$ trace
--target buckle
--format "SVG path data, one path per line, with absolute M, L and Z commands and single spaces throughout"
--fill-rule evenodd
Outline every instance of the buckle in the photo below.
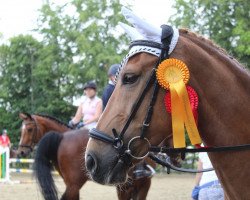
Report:
M 114 145 L 113 143 L 114 148 L 119 149 L 121 149 L 123 146 L 123 141 L 118 138 L 115 138 L 114 141 Z

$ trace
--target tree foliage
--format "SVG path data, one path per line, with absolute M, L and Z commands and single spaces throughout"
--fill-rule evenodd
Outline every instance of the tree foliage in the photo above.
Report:
M 0 129 L 8 128 L 13 143 L 17 142 L 20 135 L 20 129 L 21 124 L 18 118 L 19 112 L 42 113 L 49 114 L 67 122 L 77 109 L 72 106 L 73 100 L 73 96 L 78 96 L 82 95 L 82 87 L 85 82 L 91 80 L 95 80 L 99 87 L 99 95 L 102 91 L 102 89 L 107 82 L 107 70 L 111 64 L 120 62 L 125 53 L 122 47 L 127 43 L 126 37 L 115 32 L 115 28 L 122 19 L 120 12 L 121 6 L 118 0 L 109 1 L 85 0 L 74 0 L 62 6 L 58 6 L 48 3 L 44 4 L 40 10 L 40 16 L 38 20 L 36 32 L 42 37 L 41 42 L 30 36 L 25 36 L 21 35 L 13 38 L 6 44 L 0 46 L 0 112 L 1 116 L 0 121 Z
M 36 63 L 38 59 L 38 53 L 41 48 L 41 44 L 34 39 L 30 36 L 25 36 L 21 35 L 11 39 L 9 45 L 2 45 L 0 48 L 0 76 L 1 74 L 0 85 L 1 88 L 0 93 L 0 113 L 1 111 L 0 126 L 2 128 L 7 128 L 13 130 L 17 130 L 18 126 L 17 119 L 19 111 L 31 111 L 35 106 L 34 98 L 35 94 L 35 88 L 33 83 L 34 79 L 33 75 L 33 71 L 36 67 Z M 14 131 L 14 135 L 18 134 Z
M 188 28 L 199 33 L 207 36 L 212 39 L 218 44 L 227 50 L 231 54 L 237 58 L 243 63 L 247 66 L 250 62 L 250 20 L 249 22 L 250 14 L 250 5 L 249 1 L 237 0 L 220 0 L 216 1 L 202 0 L 176 0 L 174 6 L 177 11 L 176 15 L 172 16 L 172 22 L 179 27 L 183 27 Z
M 121 15 L 119 14 L 121 6 L 118 0 L 109 1 L 75 0 L 63 6 L 56 6 L 52 4 L 44 5 L 41 10 L 41 14 L 39 22 L 38 31 L 43 35 L 45 44 L 48 44 L 48 48 L 53 52 L 53 60 L 55 67 L 54 71 L 59 70 L 58 72 L 61 79 L 61 86 L 66 94 L 69 95 L 64 97 L 71 101 L 72 96 L 82 93 L 82 86 L 84 82 L 95 79 L 100 87 L 99 91 L 101 91 L 107 80 L 106 72 L 111 64 L 119 62 L 124 54 L 121 47 L 127 41 L 124 36 L 119 37 L 119 41 L 114 37 L 119 35 L 115 32 L 115 28 L 122 19 Z

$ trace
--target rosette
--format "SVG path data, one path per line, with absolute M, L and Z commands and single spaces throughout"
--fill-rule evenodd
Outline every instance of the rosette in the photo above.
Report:
M 201 140 L 195 121 L 193 113 L 194 106 L 198 107 L 198 97 L 197 95 L 197 103 L 192 95 L 191 102 L 193 99 L 193 105 L 191 109 L 189 97 L 187 89 L 186 90 L 186 85 L 189 79 L 189 71 L 187 66 L 182 61 L 175 59 L 171 58 L 163 61 L 158 67 L 156 74 L 159 84 L 165 89 L 170 89 L 171 109 L 172 123 L 174 146 L 176 148 L 182 148 L 186 146 L 185 139 L 185 127 L 186 129 L 190 140 L 193 145 L 200 144 Z M 167 108 L 170 112 L 170 103 L 166 101 Z M 190 91 L 189 93 L 194 95 L 194 91 Z

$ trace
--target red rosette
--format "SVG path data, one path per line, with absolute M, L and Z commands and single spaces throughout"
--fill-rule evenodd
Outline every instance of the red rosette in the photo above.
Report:
M 186 86 L 186 87 L 188 94 L 189 98 L 192 111 L 194 115 L 194 118 L 197 119 L 197 115 L 198 101 L 198 96 L 195 90 L 190 86 Z M 168 113 L 171 113 L 171 98 L 169 89 L 166 93 L 164 100 L 166 109 Z
M 171 113 L 171 99 L 170 92 L 171 91 L 167 90 L 164 100 L 165 104 L 165 107 L 168 113 Z

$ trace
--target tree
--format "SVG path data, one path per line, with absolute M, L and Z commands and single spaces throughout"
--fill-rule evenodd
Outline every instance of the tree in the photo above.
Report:
M 51 67 L 53 62 L 53 72 L 60 85 L 60 89 L 63 93 L 63 98 L 72 103 L 73 101 L 73 96 L 78 96 L 82 94 L 82 88 L 84 83 L 90 80 L 95 80 L 98 84 L 100 93 L 107 81 L 107 72 L 108 68 L 111 64 L 120 62 L 125 53 L 121 47 L 125 44 L 127 44 L 127 38 L 116 33 L 115 28 L 119 22 L 124 18 L 119 14 L 121 6 L 118 0 L 109 1 L 75 0 L 62 6 L 56 6 L 50 3 L 43 5 L 38 25 L 38 32 L 43 36 L 43 40 L 47 45 L 50 58 L 50 65 Z
M 41 7 L 37 31 L 42 37 L 42 41 L 39 41 L 30 36 L 25 36 L 21 35 L 10 39 L 9 44 L 1 45 L 0 50 L 0 112 L 1 116 L 0 123 L 0 129 L 7 128 L 11 134 L 12 142 L 17 142 L 20 135 L 20 120 L 17 120 L 19 112 L 40 113 L 45 113 L 56 117 L 67 122 L 77 109 L 72 106 L 73 96 L 81 96 L 83 83 L 89 80 L 95 79 L 98 84 L 100 93 L 107 80 L 107 72 L 108 68 L 111 64 L 120 62 L 125 53 L 122 47 L 127 46 L 128 42 L 127 37 L 115 32 L 118 22 L 124 18 L 119 14 L 121 7 L 118 0 L 109 1 L 75 0 L 62 6 L 55 6 L 54 4 L 46 3 Z
M 35 39 L 31 36 L 25 36 L 21 35 L 11 39 L 9 45 L 2 45 L 0 48 L 0 77 L 1 75 L 0 84 L 0 115 L 1 113 L 0 126 L 1 129 L 6 128 L 10 130 L 12 142 L 17 142 L 20 135 L 20 129 L 21 123 L 18 119 L 19 112 L 40 113 L 45 113 L 54 116 L 56 116 L 62 120 L 68 120 L 70 116 L 75 109 L 71 104 L 63 99 L 63 93 L 60 89 L 60 77 L 57 78 L 53 71 L 53 65 L 51 65 L 53 58 L 51 51 L 48 47 Z
M 20 134 L 18 131 L 20 127 L 20 123 L 17 119 L 20 111 L 33 112 L 35 107 L 36 107 L 34 99 L 35 97 L 35 89 L 33 71 L 35 69 L 38 58 L 39 51 L 42 45 L 31 36 L 25 36 L 21 35 L 11 39 L 9 45 L 2 45 L 0 48 L 0 112 L 1 116 L 0 121 L 0 127 L 1 129 L 5 128 L 10 129 L 12 141 L 16 141 L 16 136 Z
M 172 16 L 171 20 L 176 26 L 181 27 L 185 27 L 198 32 L 202 34 L 207 36 L 213 40 L 218 44 L 224 48 L 231 54 L 237 58 L 246 65 L 250 62 L 250 20 L 249 22 L 250 14 L 249 10 L 250 6 L 249 1 L 235 0 L 221 0 L 217 1 L 201 0 L 177 0 L 174 7 L 177 11 L 176 15 Z

